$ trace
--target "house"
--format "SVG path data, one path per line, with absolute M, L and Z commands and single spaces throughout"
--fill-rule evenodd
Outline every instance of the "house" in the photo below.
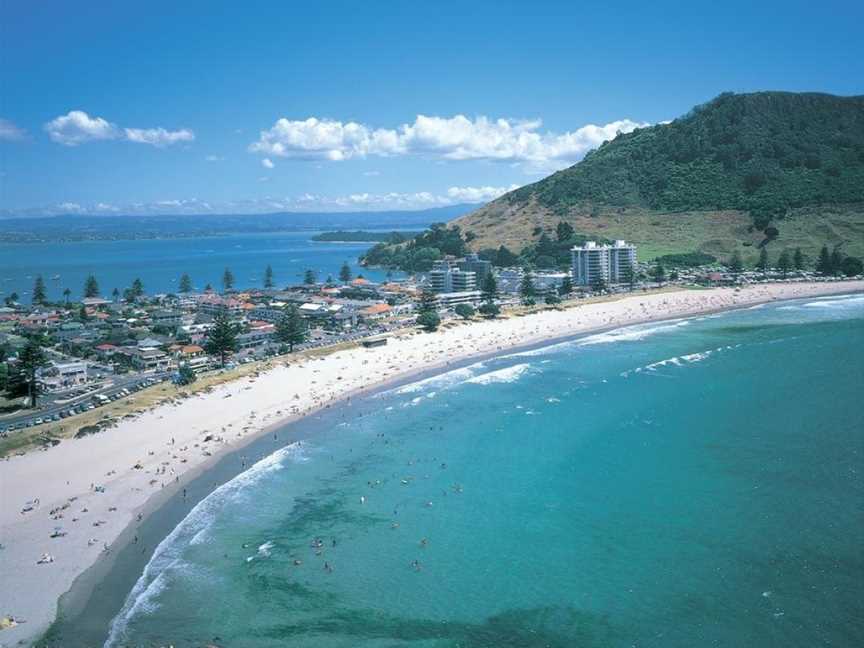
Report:
M 232 317 L 240 317 L 244 312 L 244 302 L 234 298 L 226 297 L 224 298 L 218 295 L 212 294 L 205 294 L 200 296 L 198 303 L 198 311 L 213 316 L 221 313 L 225 313 Z
M 383 319 L 388 317 L 391 315 L 392 307 L 385 303 L 376 303 L 361 309 L 358 312 L 358 316 L 362 319 L 368 321 L 373 321 Z
M 253 322 L 250 326 L 250 330 L 237 336 L 237 342 L 240 349 L 253 348 L 264 345 L 272 340 L 275 334 L 275 325 L 265 322 Z
M 194 344 L 179 346 L 175 349 L 175 356 L 178 362 L 178 366 L 183 365 L 187 366 L 196 373 L 200 373 L 211 368 L 211 361 L 202 347 Z
M 105 343 L 97 345 L 94 349 L 98 357 L 103 360 L 108 360 L 117 352 L 118 348 L 117 346 L 109 343 Z
M 51 365 L 40 370 L 39 375 L 39 382 L 46 391 L 55 391 L 69 388 L 88 383 L 88 377 L 87 364 L 85 361 L 64 363 L 52 362 Z
M 156 372 L 169 370 L 173 364 L 170 357 L 163 350 L 156 348 L 151 348 L 134 347 L 130 353 L 132 365 L 138 370 L 144 372 L 148 372 L 152 371 Z
M 81 300 L 81 303 L 86 307 L 99 308 L 97 307 L 105 306 L 111 304 L 111 301 L 108 300 L 101 297 L 86 297 Z
M 153 327 L 160 327 L 170 329 L 176 328 L 178 326 L 182 323 L 182 315 L 180 312 L 169 310 L 157 310 L 150 314 L 150 322 Z

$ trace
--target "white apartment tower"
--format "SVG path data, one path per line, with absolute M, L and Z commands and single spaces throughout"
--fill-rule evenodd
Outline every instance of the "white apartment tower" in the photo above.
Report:
M 434 261 L 432 269 L 429 273 L 429 279 L 432 290 L 437 293 L 447 293 L 472 291 L 476 289 L 477 283 L 477 276 L 475 272 L 460 270 L 454 264 L 444 260 Z
M 571 251 L 573 282 L 578 285 L 589 286 L 601 282 L 605 284 L 626 283 L 629 279 L 629 270 L 635 268 L 636 258 L 636 247 L 628 244 L 622 240 L 616 240 L 613 245 L 599 245 L 594 241 L 588 241 L 582 246 L 574 246 Z

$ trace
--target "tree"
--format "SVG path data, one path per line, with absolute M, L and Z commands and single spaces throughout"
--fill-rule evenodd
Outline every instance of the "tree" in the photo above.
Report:
M 436 311 L 421 311 L 417 318 L 417 324 L 422 327 L 425 331 L 430 332 L 436 331 L 441 322 L 440 317 Z
M 315 271 L 311 269 L 306 269 L 304 276 L 304 284 L 309 285 L 314 285 L 317 283 L 317 279 Z
M 205 347 L 209 354 L 219 356 L 220 360 L 220 366 L 224 368 L 227 355 L 236 351 L 237 347 L 237 333 L 235 325 L 232 323 L 227 313 L 223 312 L 218 312 L 215 316 L 213 322 L 213 328 L 209 331 L 207 341 Z
M 664 267 L 658 263 L 652 270 L 652 277 L 657 284 L 660 285 L 665 281 L 666 275 Z
M 264 289 L 273 289 L 274 285 L 273 271 L 271 265 L 268 264 L 265 270 L 264 277 Z
M 71 291 L 67 286 L 63 291 L 64 301 L 67 306 L 69 303 L 69 299 L 71 295 Z
M 484 302 L 478 309 L 480 314 L 489 319 L 494 319 L 500 312 L 500 307 L 493 302 Z
M 82 304 L 79 309 L 78 316 L 79 321 L 83 323 L 87 322 L 89 320 L 89 316 L 86 305 Z
M 334 285 L 334 281 L 332 277 L 332 275 L 328 275 L 326 281 L 325 280 L 325 285 L 329 287 Z
M 839 270 L 845 275 L 849 277 L 856 276 L 864 274 L 864 262 L 859 258 L 850 256 L 846 256 L 841 262 Z
M 558 241 L 561 242 L 568 240 L 573 237 L 574 233 L 575 233 L 574 229 L 570 224 L 563 221 L 560 221 L 556 227 L 556 233 Z
M 117 302 L 119 298 L 120 294 L 119 290 L 115 287 L 112 292 L 112 297 L 114 302 Z
M 793 258 L 793 267 L 797 270 L 803 270 L 805 263 L 805 259 L 800 247 L 795 250 Z
M 635 269 L 632 265 L 628 265 L 625 271 L 625 280 L 628 286 L 628 288 L 631 292 L 634 290 L 636 283 L 636 273 Z
M 562 300 L 557 294 L 553 293 L 549 293 L 545 298 L 545 303 L 548 305 L 555 305 L 560 304 Z
M 830 262 L 830 272 L 832 275 L 836 275 L 840 273 L 843 260 L 844 256 L 840 250 L 839 246 L 835 246 L 831 253 Z
M 94 275 L 90 274 L 85 281 L 83 294 L 85 298 L 93 298 L 99 296 L 99 286 L 97 281 Z
M 570 295 L 573 291 L 573 286 L 571 277 L 568 274 L 563 280 L 561 284 L 558 289 L 558 292 L 561 297 L 565 297 Z
M 494 303 L 498 290 L 496 280 L 492 272 L 488 272 L 484 277 L 481 283 L 482 300 L 486 303 Z
M 192 368 L 187 364 L 185 363 L 180 365 L 175 382 L 178 385 L 185 386 L 193 383 L 197 380 L 197 376 Z
M 421 292 L 417 311 L 421 313 L 426 312 L 432 312 L 437 314 L 437 305 L 438 299 L 436 295 L 432 290 L 427 288 Z
M 591 287 L 593 292 L 598 293 L 605 291 L 607 287 L 605 279 L 603 275 L 598 272 L 591 280 Z
M 777 267 L 780 271 L 783 277 L 785 278 L 792 264 L 789 254 L 787 250 L 783 250 L 779 256 L 777 263 Z
M 352 275 L 350 267 L 347 262 L 343 262 L 343 264 L 340 269 L 339 276 L 340 281 L 344 284 L 346 284 L 350 282 L 352 278 Z
M 474 315 L 475 311 L 474 307 L 470 304 L 465 303 L 461 303 L 456 306 L 454 310 L 456 314 L 463 318 L 465 320 L 471 319 Z
M 19 296 L 17 292 L 13 291 L 11 294 L 4 299 L 5 304 L 10 307 L 14 306 L 18 302 Z
M 205 286 L 204 291 L 207 292 L 213 292 L 212 284 L 211 283 L 207 283 Z
M 816 263 L 816 271 L 821 274 L 826 275 L 832 274 L 831 259 L 831 255 L 826 244 L 822 246 L 819 257 Z
M 284 310 L 276 324 L 275 336 L 281 342 L 289 346 L 289 352 L 293 352 L 295 345 L 303 343 L 306 339 L 307 335 L 307 327 L 297 307 L 290 303 Z
M 734 274 L 740 274 L 743 270 L 743 262 L 739 251 L 735 250 L 732 255 L 728 263 L 729 270 Z
M 134 300 L 140 297 L 144 294 L 144 287 L 143 283 L 139 277 L 133 280 L 132 285 L 130 289 L 130 293 Z
M 525 305 L 534 305 L 535 301 L 536 291 L 531 273 L 529 272 L 525 272 L 520 283 L 519 292 L 522 299 L 522 303 Z
M 192 288 L 192 282 L 190 276 L 185 272 L 181 277 L 179 283 L 179 293 L 186 293 L 191 292 Z
M 517 255 L 512 252 L 502 244 L 497 251 L 494 259 L 493 264 L 499 267 L 511 267 L 517 265 L 519 260 Z
M 32 293 L 32 303 L 35 305 L 40 305 L 44 304 L 47 298 L 46 295 L 46 289 L 44 280 L 41 274 L 36 277 Z
M 223 292 L 228 292 L 232 290 L 234 286 L 235 278 L 233 274 L 230 269 L 226 267 L 223 273 L 222 280 Z
M 769 263 L 767 249 L 763 246 L 760 251 L 759 258 L 755 267 L 760 270 L 763 274 L 767 274 L 769 267 Z
M 35 407 L 38 394 L 38 385 L 37 374 L 39 369 L 47 363 L 47 361 L 43 350 L 36 339 L 30 339 L 24 348 L 19 352 L 17 366 L 20 378 L 25 384 L 27 389 L 28 405 L 31 409 Z

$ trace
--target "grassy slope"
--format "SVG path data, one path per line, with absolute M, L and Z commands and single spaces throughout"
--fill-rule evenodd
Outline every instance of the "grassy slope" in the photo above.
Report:
M 534 203 L 515 205 L 497 201 L 455 221 L 465 231 L 473 231 L 478 237 L 470 246 L 476 250 L 504 245 L 516 252 L 537 238 L 531 234 L 538 225 L 552 237 L 559 220 L 566 220 L 580 233 L 611 239 L 623 238 L 638 245 L 639 260 L 649 260 L 663 254 L 702 251 L 724 259 L 737 247 L 746 261 L 754 262 L 758 255 L 757 245 L 764 237 L 759 231 L 748 232 L 752 220 L 746 212 L 734 211 L 664 212 L 635 207 L 621 208 L 609 207 L 573 208 L 563 217 Z M 843 243 L 843 250 L 849 255 L 864 257 L 864 204 L 799 208 L 794 210 L 785 218 L 775 223 L 780 231 L 780 237 L 768 245 L 771 256 L 786 248 L 800 247 L 813 259 L 823 244 Z

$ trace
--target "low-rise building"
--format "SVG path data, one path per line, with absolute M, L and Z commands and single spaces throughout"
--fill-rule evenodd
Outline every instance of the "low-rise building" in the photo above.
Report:
M 39 382 L 46 391 L 54 391 L 61 390 L 85 384 L 88 382 L 88 367 L 85 361 L 77 362 L 53 362 L 47 367 L 40 370 Z

